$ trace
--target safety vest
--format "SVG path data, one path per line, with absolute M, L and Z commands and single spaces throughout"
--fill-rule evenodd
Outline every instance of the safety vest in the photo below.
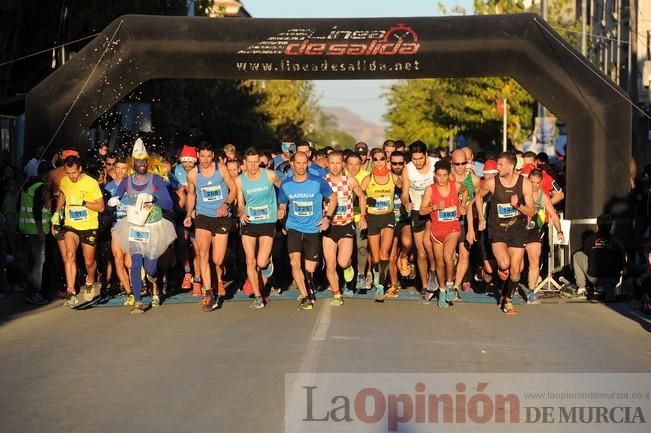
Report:
M 22 192 L 20 196 L 20 205 L 18 226 L 21 233 L 29 235 L 37 235 L 38 232 L 33 212 L 34 198 L 36 190 L 44 183 L 40 182 L 37 182 Z M 52 214 L 45 206 L 42 210 L 42 223 L 43 233 L 46 234 L 50 231 L 51 218 Z

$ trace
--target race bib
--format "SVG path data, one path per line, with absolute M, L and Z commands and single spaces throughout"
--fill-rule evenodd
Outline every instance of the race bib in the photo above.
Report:
M 513 207 L 513 205 L 509 203 L 498 203 L 497 206 L 497 210 L 498 218 L 511 218 L 519 215 L 519 211 Z
M 263 220 L 268 219 L 270 215 L 269 213 L 269 209 L 268 205 L 263 205 L 261 206 L 249 206 L 248 211 L 249 219 L 252 221 Z
M 455 207 L 448 207 L 450 208 L 446 208 L 438 210 L 438 221 L 443 222 L 449 222 L 456 221 L 457 219 L 457 208 Z
M 88 220 L 88 210 L 86 207 L 80 206 L 71 206 L 69 209 L 69 216 L 71 221 L 76 222 L 80 222 Z
M 335 213 L 337 215 L 344 215 L 347 211 L 347 207 L 348 209 L 347 203 L 343 204 L 338 204 Z
M 215 185 L 211 186 L 201 187 L 202 200 L 205 202 L 212 202 L 224 199 L 223 197 L 221 185 Z
M 309 217 L 313 215 L 313 202 L 294 201 L 294 215 L 300 217 Z
M 137 227 L 129 227 L 129 231 L 128 238 L 130 242 L 149 243 L 151 235 L 149 228 Z
M 374 208 L 378 211 L 387 211 L 389 208 L 391 202 L 391 198 L 389 197 L 381 197 L 376 199 Z

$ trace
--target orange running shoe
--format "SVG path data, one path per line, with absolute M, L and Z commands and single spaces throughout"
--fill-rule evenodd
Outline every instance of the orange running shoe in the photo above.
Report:
M 181 287 L 182 290 L 188 290 L 192 288 L 192 281 L 193 279 L 191 274 L 189 273 L 185 273 Z
M 203 295 L 202 286 L 201 282 L 199 282 L 195 281 L 192 286 L 192 291 L 191 295 L 197 297 L 201 296 Z
M 253 294 L 253 291 L 251 283 L 249 279 L 247 278 L 244 283 L 242 287 L 242 290 L 245 295 L 249 295 Z

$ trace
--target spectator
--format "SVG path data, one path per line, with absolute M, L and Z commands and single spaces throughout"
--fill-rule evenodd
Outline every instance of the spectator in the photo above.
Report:
M 585 240 L 582 249 L 576 252 L 573 257 L 573 264 L 577 288 L 576 294 L 583 297 L 586 293 L 586 286 L 588 282 L 598 288 L 605 287 L 606 300 L 612 300 L 615 295 L 614 287 L 617 283 L 625 266 L 625 250 L 620 241 L 610 233 L 612 228 L 613 220 L 611 215 L 604 214 L 597 217 L 597 230 Z

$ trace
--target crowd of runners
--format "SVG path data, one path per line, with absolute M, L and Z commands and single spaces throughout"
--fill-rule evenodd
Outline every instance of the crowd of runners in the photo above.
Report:
M 352 150 L 314 149 L 310 142 L 284 143 L 277 154 L 250 148 L 238 154 L 233 144 L 216 150 L 209 141 L 183 147 L 178 156 L 154 155 L 139 138 L 127 155 L 112 153 L 103 145 L 98 153 L 81 160 L 78 148 L 62 148 L 55 169 L 50 162 L 32 160 L 26 168 L 30 175 L 20 193 L 18 229 L 26 238 L 29 259 L 26 301 L 45 304 L 40 287 L 64 281 L 60 293 L 68 307 L 119 294 L 134 315 L 160 306 L 165 298 L 180 290 L 195 295 L 203 311 L 212 311 L 239 289 L 251 296 L 251 308 L 261 309 L 278 293 L 294 286 L 299 291 L 298 309 L 313 310 L 318 292 L 328 290 L 331 306 L 342 306 L 346 298 L 371 291 L 376 302 L 399 297 L 409 284 L 420 292 L 420 302 L 448 308 L 479 288 L 495 295 L 504 314 L 517 314 L 511 301 L 518 290 L 529 304 L 535 302 L 548 223 L 555 226 L 562 240 L 560 222 L 554 206 L 565 198 L 545 154 L 506 152 L 476 162 L 468 146 L 448 154 L 430 151 L 425 143 L 388 140 L 375 149 L 360 141 Z

